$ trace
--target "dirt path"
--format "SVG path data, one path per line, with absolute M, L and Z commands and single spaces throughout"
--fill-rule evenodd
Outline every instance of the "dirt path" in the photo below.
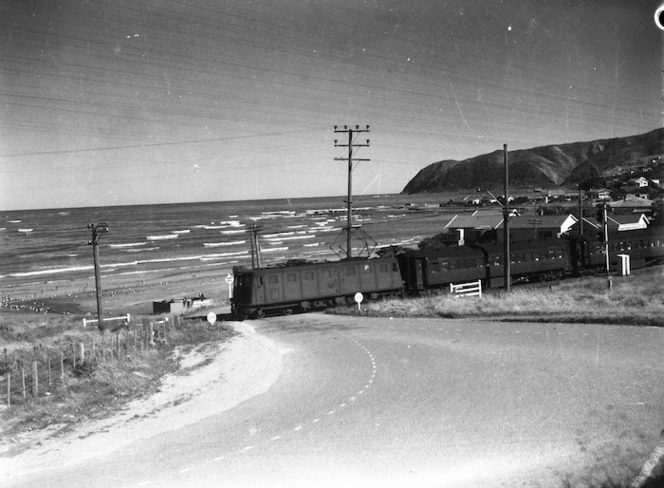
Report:
M 12 441 L 31 444 L 35 446 L 13 457 L 0 458 L 0 482 L 22 473 L 46 470 L 53 466 L 62 467 L 75 464 L 83 460 L 112 452 L 132 442 L 186 426 L 234 407 L 243 401 L 268 390 L 280 374 L 282 352 L 277 344 L 257 334 L 250 325 L 242 323 L 231 323 L 238 333 L 230 342 L 218 344 L 204 344 L 182 357 L 178 374 L 169 375 L 164 379 L 161 390 L 153 396 L 132 402 L 116 415 L 109 418 L 88 422 L 65 435 L 57 436 L 58 425 L 46 430 L 23 435 Z

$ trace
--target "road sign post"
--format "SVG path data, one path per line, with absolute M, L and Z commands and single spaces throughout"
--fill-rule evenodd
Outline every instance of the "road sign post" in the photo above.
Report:
M 360 292 L 359 292 L 355 294 L 354 299 L 358 306 L 358 311 L 361 311 L 361 303 L 363 300 L 363 294 Z

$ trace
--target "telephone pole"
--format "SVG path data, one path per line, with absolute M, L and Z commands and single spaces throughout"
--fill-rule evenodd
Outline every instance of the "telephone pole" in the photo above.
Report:
M 508 202 L 508 178 L 509 174 L 508 169 L 508 157 L 507 144 L 504 144 L 504 203 L 503 207 L 504 223 L 504 247 L 505 275 L 504 279 L 506 293 L 510 293 L 511 277 L 510 246 L 510 241 L 509 222 L 510 212 Z
M 86 227 L 92 231 L 92 238 L 89 244 L 93 246 L 93 253 L 95 276 L 97 311 L 98 328 L 102 333 L 104 332 L 102 308 L 101 295 L 101 282 L 98 245 L 102 234 L 108 232 L 108 227 L 107 223 L 103 223 L 95 224 L 91 223 Z
M 354 129 L 348 126 L 343 126 L 343 130 L 338 126 L 334 126 L 334 133 L 344 133 L 348 135 L 348 144 L 341 144 L 335 139 L 335 147 L 348 147 L 348 155 L 346 158 L 338 157 L 334 159 L 337 161 L 347 161 L 348 165 L 348 185 L 347 208 L 347 217 L 346 238 L 347 240 L 346 259 L 352 259 L 351 237 L 352 223 L 352 179 L 353 161 L 357 162 L 364 161 L 370 161 L 370 159 L 360 158 L 354 158 L 354 148 L 365 147 L 369 146 L 370 141 L 367 138 L 366 143 L 355 143 L 353 138 L 356 133 L 369 133 L 369 125 L 362 129 L 357 124 Z
M 249 229 L 251 232 L 251 249 L 252 269 L 261 268 L 261 261 L 260 246 L 258 240 L 258 233 L 263 230 L 263 226 L 259 226 L 255 224 L 252 224 Z

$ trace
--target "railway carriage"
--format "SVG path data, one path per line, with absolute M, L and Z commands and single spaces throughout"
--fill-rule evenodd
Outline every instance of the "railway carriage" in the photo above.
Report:
M 243 267 L 234 267 L 234 292 L 231 301 L 231 311 L 234 317 L 238 319 L 261 317 L 267 313 L 276 313 L 289 314 L 295 311 L 305 311 L 337 305 L 354 303 L 354 295 L 360 291 L 367 299 L 375 299 L 382 296 L 402 293 L 403 285 L 397 259 L 390 257 L 383 258 L 360 259 L 332 262 L 293 262 L 280 266 L 251 269 Z

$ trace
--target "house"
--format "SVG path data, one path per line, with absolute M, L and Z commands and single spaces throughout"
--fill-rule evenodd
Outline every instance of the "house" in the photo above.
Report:
M 644 177 L 640 177 L 638 178 L 629 180 L 629 183 L 640 188 L 648 187 L 649 183 L 648 181 L 649 180 Z
M 608 215 L 607 224 L 609 231 L 628 231 L 640 229 L 646 229 L 650 223 L 649 219 L 643 214 L 628 214 L 624 215 Z M 599 222 L 595 217 L 584 217 L 584 233 L 589 232 L 593 232 L 603 229 L 603 223 Z M 578 225 L 574 225 L 574 230 L 578 231 Z
M 625 197 L 625 199 L 608 203 L 607 205 L 617 214 L 636 213 L 645 212 L 649 211 L 653 203 L 653 201 L 647 198 L 647 195 L 641 196 L 630 195 Z
M 566 215 L 525 215 L 518 217 L 511 218 L 509 223 L 510 229 L 510 235 L 513 240 L 520 240 L 551 239 L 560 238 L 563 234 L 567 234 L 578 220 L 575 216 L 568 214 Z
M 495 211 L 477 211 L 470 215 L 456 215 L 445 227 L 446 231 L 456 233 L 459 237 L 459 244 L 474 244 L 486 242 L 501 242 L 504 236 L 503 225 L 504 217 L 501 210 Z M 510 240 L 554 239 L 569 231 L 577 220 L 573 215 L 547 215 L 543 216 L 525 215 L 520 215 L 516 212 L 512 212 L 509 222 L 510 234 Z
M 588 197 L 597 199 L 604 200 L 610 199 L 610 193 L 611 193 L 609 189 L 591 189 L 588 193 L 587 195 Z

